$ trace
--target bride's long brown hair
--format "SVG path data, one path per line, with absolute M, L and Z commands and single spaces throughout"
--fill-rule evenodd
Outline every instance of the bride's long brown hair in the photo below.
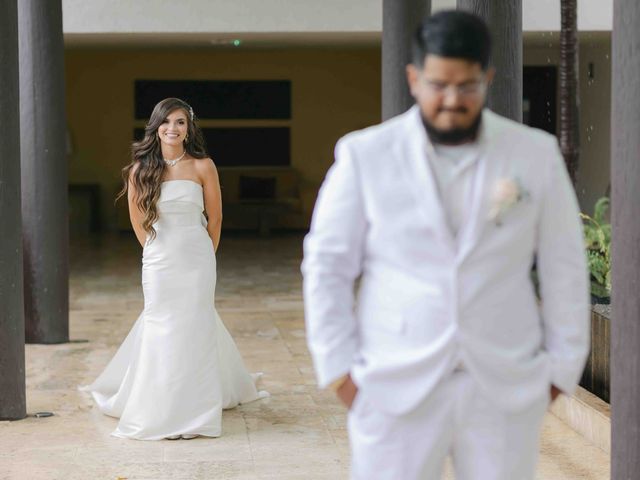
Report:
M 127 194 L 130 180 L 135 187 L 136 193 L 135 203 L 144 214 L 142 225 L 143 229 L 154 239 L 156 234 L 153 224 L 158 220 L 157 203 L 160 196 L 162 180 L 167 167 L 162 156 L 161 143 L 157 133 L 158 129 L 170 114 L 177 109 L 182 109 L 186 113 L 188 130 L 184 146 L 187 154 L 194 158 L 208 158 L 201 129 L 196 125 L 193 110 L 185 101 L 177 98 L 168 98 L 159 102 L 154 108 L 148 123 L 145 128 L 144 138 L 132 144 L 132 162 L 122 169 L 123 188 L 116 197 L 116 201 Z

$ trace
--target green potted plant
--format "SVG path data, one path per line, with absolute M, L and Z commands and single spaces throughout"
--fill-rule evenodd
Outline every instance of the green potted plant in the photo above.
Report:
M 611 202 L 608 197 L 602 197 L 596 202 L 593 217 L 583 213 L 580 214 L 583 221 L 584 236 L 591 281 L 591 293 L 592 303 L 597 304 L 609 304 L 611 293 L 611 225 L 606 219 L 606 214 Z

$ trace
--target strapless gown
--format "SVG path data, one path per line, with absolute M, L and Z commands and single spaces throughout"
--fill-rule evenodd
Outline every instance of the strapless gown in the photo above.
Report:
M 216 260 L 213 244 L 206 230 L 206 220 L 203 214 L 203 193 L 201 185 L 191 180 L 163 181 L 158 206 L 159 219 L 155 225 L 157 236 L 152 242 L 148 238 L 143 250 L 142 282 L 144 295 L 144 309 L 115 355 L 100 376 L 90 385 L 80 388 L 91 393 L 101 412 L 120 419 L 113 436 L 143 440 L 156 440 L 175 435 L 192 434 L 214 437 L 221 436 L 221 411 L 265 396 L 269 393 L 257 391 L 255 384 L 258 375 L 248 374 L 236 345 L 221 320 L 214 306 L 216 279 Z

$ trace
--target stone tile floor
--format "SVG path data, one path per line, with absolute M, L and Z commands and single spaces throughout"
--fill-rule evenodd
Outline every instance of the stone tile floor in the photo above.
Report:
M 278 235 L 264 240 L 241 235 L 225 236 L 219 255 L 217 308 L 237 343 L 250 370 L 266 372 L 261 387 L 270 391 L 273 397 L 224 412 L 222 438 L 149 442 L 117 439 L 109 435 L 117 421 L 98 412 L 88 395 L 77 391 L 75 386 L 92 381 L 110 358 L 143 307 L 140 283 L 140 252 L 133 237 L 123 235 L 72 241 L 71 290 L 71 343 L 62 345 L 27 345 L 27 394 L 29 418 L 16 422 L 0 422 L 0 479 L 59 480 L 264 479 L 348 479 L 349 454 L 344 411 L 330 393 L 316 390 L 311 362 L 305 343 L 299 265 L 301 257 L 301 235 Z M 546 480 L 609 479 L 609 456 L 589 443 L 550 413 L 545 421 L 538 478 Z M 54 411 L 53 418 L 36 419 L 31 415 L 39 411 Z

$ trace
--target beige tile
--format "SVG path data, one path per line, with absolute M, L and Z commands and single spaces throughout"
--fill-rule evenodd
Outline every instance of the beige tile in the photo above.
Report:
M 131 480 L 169 480 L 232 479 L 236 480 L 254 478 L 254 469 L 251 463 L 235 461 L 204 462 L 192 461 L 179 462 L 144 463 L 113 465 L 106 466 L 83 465 L 78 473 L 78 480 L 84 475 L 84 480 L 91 479 L 111 479 L 115 480 L 119 477 Z
M 250 446 L 246 437 L 241 441 L 233 441 L 222 437 L 217 439 L 197 439 L 186 441 L 182 440 L 172 442 L 164 447 L 164 462 L 185 462 L 189 463 L 204 462 L 242 462 L 251 464 L 253 460 Z
M 77 449 L 77 457 L 84 463 L 92 465 L 107 466 L 111 465 L 132 464 L 140 463 L 143 464 L 163 462 L 164 442 L 145 442 L 122 439 L 117 445 L 102 443 L 89 446 L 82 446 Z

